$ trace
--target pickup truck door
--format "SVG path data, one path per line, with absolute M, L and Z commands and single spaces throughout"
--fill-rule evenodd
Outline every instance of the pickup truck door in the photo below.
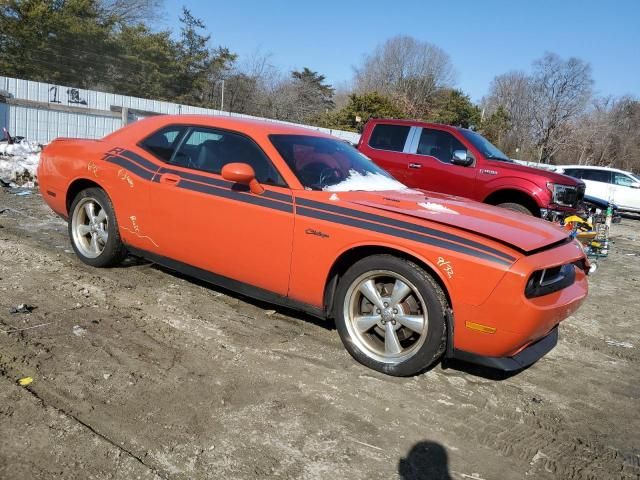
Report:
M 465 145 L 450 132 L 433 128 L 423 128 L 417 127 L 407 154 L 407 171 L 404 183 L 411 187 L 450 194 L 470 198 L 474 198 L 476 191 L 477 161 L 469 166 L 453 165 L 452 160 L 454 150 L 464 150 L 470 153 Z

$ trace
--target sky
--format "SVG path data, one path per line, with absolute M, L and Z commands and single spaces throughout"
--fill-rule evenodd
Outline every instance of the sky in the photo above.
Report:
M 344 84 L 352 79 L 353 67 L 360 64 L 364 56 L 387 39 L 399 34 L 412 36 L 439 46 L 449 54 L 457 74 L 455 85 L 477 102 L 487 93 L 491 81 L 496 75 L 513 70 L 531 70 L 531 62 L 550 50 L 565 58 L 577 57 L 591 63 L 595 94 L 618 96 L 628 94 L 640 97 L 640 0 L 598 1 L 550 0 L 488 0 L 482 1 L 460 0 L 456 2 L 420 0 L 319 1 L 249 0 L 165 0 L 166 15 L 163 23 L 174 30 L 179 28 L 178 18 L 183 4 L 205 22 L 214 46 L 223 45 L 240 56 L 239 61 L 258 52 L 272 54 L 272 63 L 283 69 L 290 70 L 308 67 L 325 75 L 332 85 Z

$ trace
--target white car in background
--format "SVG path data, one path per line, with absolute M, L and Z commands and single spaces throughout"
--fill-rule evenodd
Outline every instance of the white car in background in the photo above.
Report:
M 640 178 L 633 173 L 617 169 L 605 167 L 576 165 L 563 165 L 558 167 L 555 171 L 569 176 L 583 180 L 586 185 L 586 190 L 585 195 L 596 197 L 616 204 L 621 211 L 640 213 Z

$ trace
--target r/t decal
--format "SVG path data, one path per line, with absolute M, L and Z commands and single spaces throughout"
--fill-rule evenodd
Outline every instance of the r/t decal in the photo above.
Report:
M 450 279 L 454 277 L 454 272 L 453 265 L 447 260 L 446 260 L 442 257 L 438 257 L 437 263 L 441 270 L 445 272 Z

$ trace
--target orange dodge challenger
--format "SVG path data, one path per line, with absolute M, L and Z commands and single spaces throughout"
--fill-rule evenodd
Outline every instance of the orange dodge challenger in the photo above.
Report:
M 366 366 L 390 375 L 405 376 L 421 372 L 445 356 L 513 372 L 532 364 L 557 344 L 557 324 L 575 311 L 587 295 L 589 264 L 579 244 L 554 224 L 462 198 L 408 189 L 345 142 L 318 132 L 288 125 L 242 119 L 184 115 L 152 117 L 132 124 L 100 140 L 56 139 L 44 149 L 38 171 L 41 193 L 53 210 L 67 219 L 72 246 L 82 261 L 96 267 L 116 266 L 128 252 L 208 282 L 229 288 L 242 294 L 334 319 L 341 339 L 351 355 Z

